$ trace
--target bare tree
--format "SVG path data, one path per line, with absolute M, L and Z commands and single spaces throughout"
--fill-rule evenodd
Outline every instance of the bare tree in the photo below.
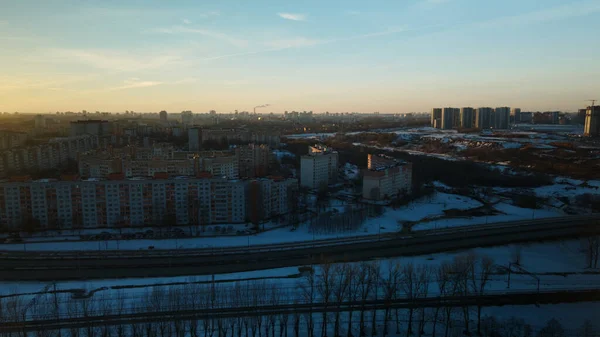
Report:
M 541 329 L 538 333 L 538 337 L 564 337 L 565 335 L 565 331 L 561 324 L 555 319 L 551 319 L 551 320 L 547 322 L 546 326 Z
M 431 270 L 425 264 L 419 268 L 418 280 L 419 286 L 419 290 L 416 297 L 422 298 L 426 298 L 428 297 L 431 278 Z M 420 308 L 419 328 L 418 335 L 421 336 L 425 333 L 426 313 L 426 307 Z
M 312 270 L 304 275 L 302 282 L 298 285 L 300 286 L 301 297 L 303 302 L 310 305 L 310 309 L 306 316 L 307 333 L 309 337 L 314 337 L 314 328 L 312 306 L 314 303 L 317 294 L 315 272 Z
M 482 256 L 479 260 L 475 262 L 476 266 L 470 268 L 470 273 L 471 289 L 473 293 L 479 296 L 483 295 L 494 268 L 494 262 L 492 258 L 488 256 Z M 482 306 L 478 304 L 477 309 L 477 333 L 481 336 L 481 320 Z
M 455 287 L 454 289 L 462 296 L 468 296 L 470 293 L 470 276 L 473 272 L 477 258 L 477 257 L 473 252 L 467 254 L 456 256 L 453 261 L 452 266 L 452 282 Z M 464 327 L 464 333 L 468 335 L 470 334 L 470 309 L 467 305 L 462 307 Z
M 511 251 L 510 263 L 521 266 L 523 262 L 522 255 L 522 247 L 518 245 L 515 245 Z
M 371 292 L 373 300 L 377 301 L 379 293 L 380 284 L 381 276 L 381 270 L 379 264 L 373 264 L 373 268 L 371 276 L 373 279 L 373 284 L 374 288 L 372 292 Z M 376 319 L 377 315 L 377 311 L 375 308 L 372 312 L 371 332 L 372 336 L 377 336 L 377 321 Z
M 582 250 L 584 251 L 586 258 L 587 268 L 598 268 L 598 263 L 600 255 L 600 236 L 591 236 L 581 240 Z
M 334 337 L 340 337 L 340 310 L 342 305 L 348 294 L 348 290 L 350 285 L 350 269 L 349 264 L 335 264 L 332 271 L 333 275 L 333 296 L 337 306 L 337 309 L 335 313 L 334 330 Z
M 320 266 L 320 272 L 317 277 L 317 287 L 318 293 L 324 306 L 322 317 L 321 332 L 321 337 L 327 337 L 328 316 L 328 308 L 333 294 L 334 278 L 334 274 L 332 264 L 328 263 L 325 263 Z
M 585 320 L 578 332 L 579 337 L 590 337 L 597 336 L 597 330 L 589 319 Z
M 449 288 L 450 279 L 451 265 L 447 262 L 445 262 L 438 266 L 435 274 L 436 282 L 438 286 L 439 296 L 443 296 L 447 293 L 447 289 Z M 432 336 L 435 337 L 436 335 L 436 329 L 438 321 L 440 307 L 436 307 L 434 312 L 433 319 Z
M 349 286 L 348 287 L 348 300 L 353 303 L 358 302 L 360 293 L 360 284 L 359 271 L 361 266 L 354 264 L 349 264 L 348 267 Z M 351 306 L 348 315 L 347 336 L 352 337 L 353 312 L 353 306 Z
M 376 261 L 375 263 L 362 262 L 358 268 L 357 279 L 357 284 L 359 295 L 361 302 L 360 316 L 359 331 L 360 337 L 366 336 L 365 321 L 365 317 L 364 315 L 366 302 L 371 295 L 372 289 L 374 285 L 376 279 L 375 274 L 379 268 L 379 266 Z
M 388 322 L 390 318 L 390 307 L 392 302 L 395 298 L 397 294 L 401 279 L 403 275 L 399 263 L 390 260 L 388 266 L 387 273 L 384 274 L 381 279 L 381 283 L 383 290 L 383 297 L 385 305 L 384 315 L 383 332 L 383 336 L 387 336 L 388 332 Z

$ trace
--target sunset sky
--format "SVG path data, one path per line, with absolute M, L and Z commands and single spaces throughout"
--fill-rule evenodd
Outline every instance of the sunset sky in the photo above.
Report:
M 434 106 L 509 106 L 532 110 L 573 110 L 585 106 L 587 99 L 600 99 L 600 0 L 572 1 L 548 0 L 447 0 L 333 1 L 315 0 L 293 1 L 220 1 L 14 0 L 0 0 L 0 111 L 40 112 L 73 110 L 104 111 L 182 111 L 205 112 L 212 109 L 222 112 L 249 110 L 258 105 L 271 104 L 264 112 L 291 110 L 380 112 L 391 113 L 429 110 Z

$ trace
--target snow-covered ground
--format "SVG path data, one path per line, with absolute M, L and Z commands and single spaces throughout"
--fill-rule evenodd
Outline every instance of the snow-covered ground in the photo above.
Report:
M 346 162 L 342 168 L 342 172 L 343 172 L 345 178 L 349 180 L 354 180 L 358 179 L 360 172 L 360 171 L 358 167 L 359 166 Z
M 45 242 L 10 244 L 0 244 L 0 250 L 18 251 L 89 250 L 134 250 L 147 249 L 152 246 L 156 249 L 180 249 L 226 247 L 257 245 L 277 243 L 309 241 L 320 239 L 325 239 L 394 232 L 401 230 L 401 223 L 407 221 L 415 222 L 420 221 L 430 221 L 417 224 L 413 229 L 418 230 L 470 225 L 504 221 L 560 216 L 565 214 L 558 210 L 534 210 L 521 208 L 503 203 L 495 205 L 496 209 L 507 214 L 466 218 L 436 219 L 444 215 L 444 210 L 456 209 L 464 210 L 483 206 L 480 202 L 464 196 L 438 192 L 432 196 L 420 199 L 405 206 L 395 209 L 385 206 L 382 216 L 369 218 L 357 230 L 334 233 L 313 233 L 310 229 L 308 223 L 301 224 L 294 232 L 290 227 L 279 228 L 253 235 L 240 235 L 236 236 L 185 238 L 157 240 L 113 240 L 88 242 L 82 241 L 54 242 Z M 332 207 L 343 213 L 344 209 L 342 201 L 336 201 Z
M 506 268 L 513 257 L 515 251 L 520 251 L 521 264 L 524 269 L 540 278 L 540 290 L 588 288 L 600 285 L 600 274 L 580 274 L 586 272 L 584 255 L 580 250 L 580 242 L 575 240 L 561 242 L 539 243 L 527 245 L 511 245 L 496 247 L 474 249 L 467 251 L 378 260 L 381 276 L 386 276 L 391 265 L 398 264 L 402 267 L 408 264 L 436 268 L 443 263 L 453 261 L 457 256 L 472 253 L 478 256 L 489 256 L 499 268 Z M 128 305 L 136 303 L 154 289 L 168 287 L 172 288 L 183 287 L 191 283 L 213 283 L 213 276 L 186 276 L 178 277 L 143 278 L 56 282 L 56 290 L 70 291 L 60 295 L 60 303 L 79 301 L 69 297 L 80 290 L 102 300 L 116 297 L 120 291 Z M 513 316 L 525 319 L 526 323 L 536 326 L 543 326 L 550 318 L 557 318 L 567 328 L 577 328 L 587 319 L 591 319 L 600 308 L 600 303 L 590 303 L 563 304 L 536 306 L 521 306 L 487 307 L 483 309 L 483 316 L 493 315 L 498 318 L 508 318 Z M 235 283 L 242 285 L 257 279 L 268 279 L 270 283 L 291 294 L 298 290 L 298 284 L 302 282 L 298 267 L 289 267 L 259 271 L 214 275 L 214 283 L 221 283 L 225 286 Z M 492 275 L 485 292 L 491 293 L 532 290 L 537 289 L 537 280 L 530 275 L 514 273 L 511 276 L 511 285 L 509 290 L 507 275 L 498 271 Z M 26 299 L 32 298 L 34 293 L 42 291 L 48 284 L 36 282 L 0 282 L 0 295 L 21 294 Z M 430 296 L 436 296 L 437 286 L 434 281 L 430 285 Z

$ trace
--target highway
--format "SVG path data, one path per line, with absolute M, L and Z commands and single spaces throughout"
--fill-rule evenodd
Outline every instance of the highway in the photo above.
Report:
M 385 300 L 354 301 L 338 303 L 305 303 L 265 304 L 254 306 L 245 306 L 210 308 L 202 307 L 163 311 L 143 311 L 131 313 L 71 316 L 14 322 L 7 321 L 0 325 L 0 333 L 19 333 L 44 330 L 71 329 L 104 326 L 111 326 L 152 322 L 212 319 L 266 316 L 273 315 L 307 313 L 361 311 L 370 311 L 388 308 L 393 309 L 399 308 L 443 307 L 490 306 L 566 303 L 581 302 L 593 302 L 600 301 L 600 289 L 587 289 L 583 290 L 557 290 L 537 292 L 509 291 L 478 295 L 441 297 L 436 296 L 410 299 L 404 298 Z
M 458 227 L 409 233 L 394 233 L 302 242 L 212 249 L 120 251 L 6 252 L 0 253 L 0 272 L 5 280 L 37 280 L 41 281 L 119 277 L 148 277 L 213 274 L 296 266 L 323 262 L 356 261 L 386 257 L 427 254 L 479 247 L 545 240 L 555 240 L 600 234 L 600 215 L 587 215 L 508 222 Z

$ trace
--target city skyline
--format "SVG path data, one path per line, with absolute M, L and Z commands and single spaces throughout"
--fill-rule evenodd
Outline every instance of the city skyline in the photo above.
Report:
M 207 111 L 212 109 L 223 112 L 248 110 L 268 102 L 270 106 L 257 112 L 304 110 L 339 112 L 348 111 L 394 113 L 429 111 L 431 106 L 519 106 L 525 111 L 563 110 L 573 111 L 588 104 L 587 99 L 598 98 L 600 66 L 593 58 L 600 47 L 591 43 L 600 25 L 592 16 L 600 12 L 600 1 L 508 1 L 488 3 L 466 0 L 419 0 L 402 2 L 378 1 L 367 4 L 357 1 L 334 2 L 325 4 L 316 1 L 288 4 L 261 0 L 250 7 L 241 3 L 202 5 L 189 1 L 180 1 L 176 5 L 157 1 L 124 4 L 114 1 L 97 4 L 68 1 L 43 2 L 30 0 L 0 5 L 0 39 L 5 47 L 0 59 L 0 111 L 32 113 L 52 111 L 125 111 Z

